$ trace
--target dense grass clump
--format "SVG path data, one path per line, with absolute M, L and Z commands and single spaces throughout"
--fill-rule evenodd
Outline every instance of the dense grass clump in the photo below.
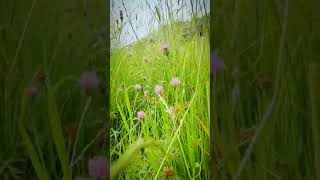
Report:
M 209 157 L 209 106 L 210 102 L 209 65 L 209 39 L 208 18 L 202 18 L 203 27 L 200 34 L 195 21 L 182 23 L 172 23 L 132 46 L 120 49 L 111 49 L 111 74 L 110 78 L 111 90 L 111 116 L 112 120 L 111 131 L 111 160 L 112 164 L 111 173 L 112 177 L 118 176 L 122 179 L 130 179 L 134 178 L 145 179 L 162 179 L 168 177 L 176 179 L 209 179 L 209 171 L 208 167 Z M 187 38 L 184 33 L 189 33 Z

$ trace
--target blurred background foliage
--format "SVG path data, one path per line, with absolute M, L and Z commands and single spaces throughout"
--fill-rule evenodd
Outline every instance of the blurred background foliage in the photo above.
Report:
M 236 176 L 242 167 L 239 179 L 319 179 L 319 161 L 318 134 L 319 128 L 317 124 L 319 119 L 318 93 L 314 94 L 318 88 L 319 74 L 315 73 L 319 71 L 318 67 L 320 56 L 320 13 L 318 9 L 319 2 L 315 0 L 304 1 L 300 0 L 282 0 L 260 1 L 252 0 L 236 1 L 230 0 L 226 1 L 216 0 L 211 5 L 212 12 L 211 21 L 211 49 L 217 51 L 226 68 L 222 74 L 212 77 L 211 102 L 213 115 L 211 117 L 212 176 L 216 179 L 229 179 Z M 246 151 L 253 137 L 259 134 L 247 161 L 240 169 L 239 163 L 244 159 Z M 267 120 L 261 131 L 257 130 L 265 116 Z M 272 113 L 267 116 L 269 109 Z
M 106 84 L 107 78 L 107 36 L 108 32 L 107 25 L 109 21 L 106 17 L 108 13 L 107 3 L 103 1 L 80 1 L 73 0 L 69 1 L 29 0 L 24 1 L 10 0 L 2 0 L 0 4 L 0 148 L 0 179 L 34 179 L 36 176 L 26 149 L 26 142 L 22 140 L 18 127 L 19 121 L 23 118 L 25 128 L 33 145 L 37 150 L 37 154 L 53 179 L 61 178 L 60 166 L 52 138 L 53 131 L 49 122 L 50 116 L 48 112 L 48 89 L 72 76 L 73 81 L 65 81 L 54 94 L 59 117 L 64 136 L 64 140 L 68 149 L 71 153 L 68 134 L 72 133 L 72 125 L 77 126 L 88 97 L 80 88 L 79 77 L 84 72 L 92 71 L 96 73 L 101 82 L 98 92 L 92 96 L 92 101 L 86 114 L 77 149 L 78 154 L 94 138 L 98 131 L 106 126 L 107 98 Z M 107 152 L 96 143 L 87 150 L 83 159 L 74 169 L 74 175 L 87 175 L 87 158 Z M 27 95 L 25 91 L 37 84 L 38 93 L 33 97 L 27 97 L 25 109 L 22 104 Z

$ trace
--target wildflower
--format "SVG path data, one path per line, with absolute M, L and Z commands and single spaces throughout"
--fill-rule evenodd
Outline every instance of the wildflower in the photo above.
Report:
M 169 55 L 169 49 L 170 51 L 169 46 L 168 44 L 164 44 L 163 47 L 164 53 L 165 55 Z
M 82 74 L 80 78 L 80 86 L 84 91 L 88 93 L 97 90 L 100 83 L 99 79 L 98 79 L 96 74 L 93 72 L 86 72 Z
M 149 90 L 145 90 L 144 93 L 144 97 L 148 97 L 150 95 L 150 91 Z
M 140 84 L 136 84 L 135 86 L 135 90 L 136 92 L 140 92 L 142 88 Z
M 179 79 L 177 78 L 173 78 L 171 82 L 171 84 L 175 87 L 176 87 L 181 83 Z
M 163 87 L 160 85 L 156 85 L 155 90 L 155 92 L 157 95 L 161 95 L 163 92 Z
M 109 163 L 107 159 L 102 157 L 97 157 L 93 159 L 91 159 L 89 160 L 88 165 L 89 175 L 92 177 L 99 178 L 101 179 L 109 177 Z
M 29 97 L 33 97 L 37 95 L 39 93 L 39 89 L 37 85 L 31 85 L 26 91 L 26 95 Z
M 167 167 L 165 167 L 164 170 L 164 175 L 167 177 L 173 176 L 174 175 L 174 171 L 173 168 Z
M 217 51 L 216 51 L 212 53 L 211 52 L 210 65 L 210 73 L 211 75 L 215 75 L 224 71 L 226 67 L 221 57 L 219 57 Z
M 145 118 L 145 112 L 141 111 L 140 110 L 137 114 L 139 119 L 142 120 Z

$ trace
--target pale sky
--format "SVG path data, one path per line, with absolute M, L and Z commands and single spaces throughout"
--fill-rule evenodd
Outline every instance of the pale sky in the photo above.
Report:
M 134 29 L 139 39 L 144 38 L 147 34 L 153 30 L 155 30 L 159 27 L 159 23 L 156 19 L 152 12 L 156 13 L 156 6 L 162 14 L 162 19 L 164 16 L 164 20 L 160 23 L 165 24 L 168 19 L 167 3 L 172 11 L 175 19 L 185 21 L 191 19 L 192 14 L 191 5 L 191 1 L 192 1 L 193 5 L 194 12 L 196 12 L 196 6 L 197 8 L 197 15 L 200 16 L 205 14 L 204 5 L 208 14 L 210 11 L 210 0 L 130 0 L 123 0 Z M 137 39 L 132 30 L 130 25 L 121 0 L 111 0 L 110 2 L 111 14 L 110 19 L 111 28 L 116 25 L 116 19 L 119 19 L 120 24 L 119 14 L 120 8 L 123 12 L 125 25 L 124 25 L 122 34 L 120 39 L 121 45 L 119 46 L 125 46 L 137 41 Z M 111 44 L 112 48 L 116 45 L 114 40 Z M 146 2 L 148 2 L 153 11 L 150 10 L 150 9 Z M 111 33 L 112 35 L 112 28 Z

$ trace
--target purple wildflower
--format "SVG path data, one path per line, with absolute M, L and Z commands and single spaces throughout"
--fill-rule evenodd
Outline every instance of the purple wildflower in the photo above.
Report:
M 164 53 L 165 55 L 169 55 L 169 53 L 170 49 L 168 44 L 164 44 L 163 47 Z
M 215 75 L 224 71 L 226 67 L 221 57 L 219 57 L 217 51 L 216 51 L 212 53 L 211 52 L 210 67 L 211 68 L 210 73 L 211 75 Z
M 100 178 L 105 178 L 109 177 L 109 163 L 107 159 L 102 157 L 97 157 L 93 159 L 91 159 L 89 160 L 88 165 L 89 174 L 91 177 Z
M 155 92 L 157 95 L 161 95 L 163 92 L 163 87 L 160 85 L 156 85 L 155 90 Z
M 145 118 L 145 112 L 141 111 L 140 110 L 137 114 L 139 119 L 142 120 Z
M 92 92 L 98 89 L 100 82 L 100 81 L 97 76 L 96 73 L 92 72 L 85 72 L 81 75 L 80 80 L 80 86 L 84 91 L 88 93 L 88 92 Z
M 26 91 L 26 95 L 29 97 L 33 97 L 37 95 L 39 93 L 39 89 L 38 86 L 34 85 L 31 85 Z
M 171 82 L 171 84 L 175 87 L 176 87 L 181 83 L 179 79 L 177 78 L 173 78 Z
M 136 84 L 135 87 L 134 87 L 136 92 L 140 92 L 142 88 L 140 84 Z

